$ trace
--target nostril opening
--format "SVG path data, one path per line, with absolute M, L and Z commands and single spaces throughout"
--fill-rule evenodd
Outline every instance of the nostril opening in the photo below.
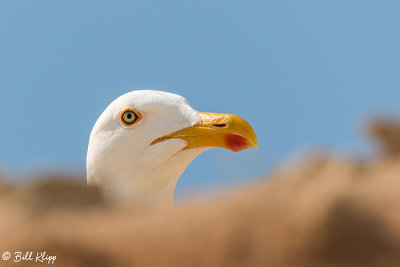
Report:
M 224 124 L 213 124 L 214 127 L 225 127 L 228 125 Z

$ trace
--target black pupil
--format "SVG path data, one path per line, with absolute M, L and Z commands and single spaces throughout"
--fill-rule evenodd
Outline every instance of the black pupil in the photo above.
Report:
M 124 121 L 128 124 L 132 124 L 136 119 L 136 114 L 131 111 L 128 111 L 124 113 Z

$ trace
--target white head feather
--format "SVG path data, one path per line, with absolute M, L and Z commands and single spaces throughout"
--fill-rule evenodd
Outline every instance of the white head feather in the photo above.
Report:
M 101 188 L 106 198 L 112 201 L 122 203 L 142 202 L 142 201 L 166 204 L 172 206 L 175 186 L 181 174 L 195 157 L 209 148 L 207 144 L 196 147 L 188 147 L 188 141 L 180 138 L 170 138 L 156 143 L 153 141 L 178 131 L 194 126 L 202 121 L 201 113 L 194 110 L 183 97 L 171 93 L 148 90 L 140 90 L 131 92 L 121 96 L 111 103 L 104 111 L 98 119 L 91 133 L 89 143 L 87 155 L 87 179 L 89 185 L 94 184 Z M 140 113 L 141 119 L 131 126 L 126 126 L 121 120 L 121 112 L 126 109 L 132 109 Z M 239 124 L 247 123 L 237 116 L 241 120 Z M 212 127 L 220 125 L 212 124 Z M 203 138 L 203 134 L 199 137 Z
M 152 145 L 150 144 L 156 139 L 181 129 L 195 125 L 201 119 L 196 111 L 188 105 L 187 101 L 182 97 L 171 93 L 147 90 L 140 90 L 131 92 L 121 96 L 111 103 L 100 116 L 91 132 L 87 156 L 87 174 L 88 184 L 97 184 L 102 188 L 106 197 L 113 200 L 121 201 L 144 200 L 142 199 L 159 201 L 160 197 L 164 201 L 173 202 L 173 194 L 177 181 L 184 170 L 193 159 L 208 148 L 185 149 L 186 141 L 179 139 L 172 139 Z M 142 119 L 132 127 L 125 126 L 120 119 L 120 112 L 127 108 L 133 108 L 141 113 Z

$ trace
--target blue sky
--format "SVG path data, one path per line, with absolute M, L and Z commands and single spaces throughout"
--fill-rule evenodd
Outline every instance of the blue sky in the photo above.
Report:
M 196 188 L 206 188 L 243 182 L 260 176 L 297 151 L 311 147 L 321 147 L 345 153 L 361 153 L 368 150 L 368 144 L 362 136 L 362 124 L 370 116 L 376 114 L 399 114 L 400 100 L 400 15 L 400 1 L 319 1 L 265 1 L 190 0 L 172 1 L 131 0 L 127 1 L 52 1 L 24 1 L 2 0 L 0 4 L 0 121 L 1 129 L 0 148 L 0 168 L 7 172 L 24 175 L 49 169 L 84 173 L 86 149 L 90 130 L 100 113 L 113 99 L 126 92 L 136 89 L 155 89 L 173 92 L 185 96 L 193 107 L 201 111 L 233 113 L 244 117 L 254 127 L 259 139 L 259 149 L 235 153 L 220 149 L 213 149 L 203 154 L 192 163 L 179 181 L 178 192 Z

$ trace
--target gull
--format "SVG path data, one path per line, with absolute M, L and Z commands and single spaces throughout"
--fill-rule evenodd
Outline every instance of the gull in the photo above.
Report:
M 145 203 L 166 206 L 174 206 L 174 190 L 181 174 L 196 156 L 213 147 L 220 147 L 229 149 L 236 152 L 249 148 L 257 148 L 258 144 L 256 134 L 250 125 L 243 119 L 235 115 L 201 112 L 194 110 L 182 96 L 162 91 L 146 90 L 137 90 L 125 94 L 117 98 L 105 109 L 96 122 L 91 132 L 88 147 L 86 164 L 88 185 L 95 185 L 99 187 L 107 201 L 119 204 Z

